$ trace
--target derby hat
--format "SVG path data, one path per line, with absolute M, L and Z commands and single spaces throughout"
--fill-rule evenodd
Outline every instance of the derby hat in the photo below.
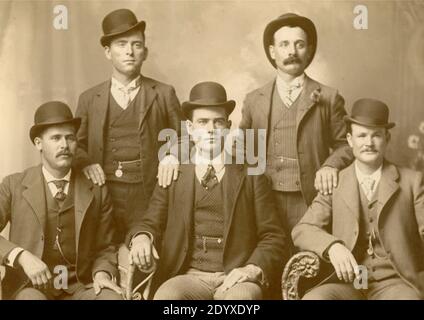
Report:
M 29 133 L 31 141 L 34 143 L 34 139 L 41 134 L 42 131 L 51 126 L 55 125 L 66 124 L 70 124 L 74 125 L 76 132 L 79 128 L 81 123 L 81 118 L 74 118 L 69 106 L 62 102 L 58 101 L 51 101 L 41 105 L 36 111 L 34 117 L 34 124 L 31 128 Z
M 131 10 L 125 9 L 119 9 L 109 13 L 103 20 L 102 27 L 104 35 L 101 37 L 100 41 L 102 46 L 107 46 L 111 38 L 123 34 L 127 32 L 139 28 L 144 34 L 145 26 L 146 26 L 145 21 L 138 21 L 135 15 Z
M 351 112 L 351 116 L 345 115 L 344 118 L 345 124 L 354 123 L 365 126 L 376 127 L 384 127 L 388 129 L 393 128 L 396 124 L 392 122 L 388 122 L 389 114 L 389 109 L 387 105 L 379 100 L 364 98 L 356 101 L 353 105 Z
M 202 82 L 197 84 L 191 89 L 190 94 L 189 101 L 183 102 L 182 106 L 182 110 L 185 115 L 189 117 L 192 110 L 197 108 L 204 107 L 222 107 L 227 111 L 227 115 L 231 114 L 235 107 L 235 101 L 231 100 L 227 101 L 227 96 L 225 88 L 221 84 L 214 82 Z
M 270 22 L 266 27 L 263 36 L 263 43 L 266 54 L 268 59 L 276 69 L 276 63 L 272 58 L 269 51 L 269 46 L 273 44 L 273 38 L 276 31 L 285 26 L 295 27 L 299 27 L 304 30 L 307 35 L 308 39 L 308 44 L 312 46 L 312 51 L 310 55 L 310 58 L 306 66 L 307 67 L 312 61 L 316 51 L 317 43 L 317 32 L 314 23 L 309 19 L 305 17 L 292 13 L 287 13 L 280 16 L 276 19 Z

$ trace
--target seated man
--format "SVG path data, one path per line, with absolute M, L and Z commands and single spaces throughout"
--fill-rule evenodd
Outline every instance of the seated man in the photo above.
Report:
M 21 300 L 70 299 L 120 299 L 120 289 L 113 280 L 117 274 L 116 261 L 116 249 L 111 243 L 114 232 L 114 225 L 112 221 L 112 208 L 109 196 L 105 188 L 96 186 L 81 173 L 71 169 L 73 158 L 77 147 L 76 133 L 81 122 L 81 118 L 73 118 L 72 112 L 66 104 L 55 101 L 45 103 L 38 108 L 34 118 L 35 122 L 30 131 L 31 140 L 40 152 L 42 164 L 6 177 L 0 185 L 0 230 L 10 222 L 10 232 L 9 241 L 0 236 L 0 261 L 6 265 L 6 275 L 2 283 L 4 298 Z
M 382 102 L 371 99 L 360 99 L 353 105 L 351 117 L 345 116 L 347 128 L 347 139 L 355 158 L 354 163 L 340 172 L 339 183 L 331 195 L 318 194 L 305 215 L 292 231 L 292 235 L 295 246 L 303 250 L 313 251 L 325 260 L 331 262 L 337 277 L 333 275 L 305 294 L 304 299 L 366 299 L 375 300 L 398 299 L 419 299 L 423 297 L 424 245 L 424 191 L 421 173 L 395 166 L 384 159 L 386 148 L 390 139 L 389 129 L 395 125 L 388 122 L 389 112 L 388 107 Z
M 248 176 L 244 165 L 227 164 L 224 149 L 224 131 L 230 127 L 229 114 L 234 110 L 235 101 L 228 101 L 225 90 L 220 84 L 212 82 L 202 82 L 193 87 L 190 94 L 190 100 L 182 105 L 183 111 L 188 118 L 187 129 L 194 142 L 194 163 L 180 165 L 180 177 L 166 189 L 157 186 L 146 214 L 133 223 L 127 238 L 130 248 L 130 260 L 141 269 L 148 269 L 158 259 L 158 268 L 153 291 L 160 285 L 153 299 L 168 300 L 195 299 L 262 299 L 270 283 L 278 281 L 276 277 L 284 262 L 285 246 L 285 235 L 277 216 L 269 183 L 264 176 Z M 157 249 L 161 249 L 159 258 Z

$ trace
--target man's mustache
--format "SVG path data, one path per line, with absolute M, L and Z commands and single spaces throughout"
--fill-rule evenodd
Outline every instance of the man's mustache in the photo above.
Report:
M 361 151 L 363 152 L 376 152 L 378 151 L 374 148 L 366 148 Z
M 290 57 L 284 60 L 283 59 L 283 64 L 286 65 L 292 64 L 294 63 L 301 64 L 302 62 L 302 61 L 299 57 L 295 56 L 291 57 Z
M 74 156 L 72 155 L 74 154 L 69 151 L 62 151 L 58 153 L 57 153 L 56 157 L 59 157 L 64 155 L 65 156 Z

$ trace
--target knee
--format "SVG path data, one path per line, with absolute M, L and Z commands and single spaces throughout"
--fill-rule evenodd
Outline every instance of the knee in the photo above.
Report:
M 224 300 L 260 300 L 264 297 L 263 296 L 261 288 L 257 285 L 252 283 L 251 285 L 247 286 L 236 286 L 228 290 L 227 292 L 223 297 Z
M 40 291 L 34 288 L 25 288 L 16 294 L 15 299 L 16 300 L 48 300 L 46 296 Z
M 103 288 L 100 293 L 96 296 L 95 295 L 95 300 L 121 300 L 123 299 L 121 295 L 112 290 L 107 288 Z

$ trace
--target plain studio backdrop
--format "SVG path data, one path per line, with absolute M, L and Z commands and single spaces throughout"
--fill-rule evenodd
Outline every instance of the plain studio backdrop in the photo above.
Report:
M 424 1 L 182 1 L 0 1 L 0 180 L 6 175 L 26 168 L 39 162 L 39 156 L 29 140 L 28 131 L 33 122 L 33 114 L 39 105 L 49 100 L 63 100 L 75 111 L 79 93 L 109 78 L 112 70 L 99 41 L 102 34 L 101 23 L 104 16 L 111 11 L 120 8 L 129 8 L 147 23 L 146 38 L 149 55 L 142 68 L 143 74 L 174 86 L 181 102 L 187 100 L 191 87 L 198 82 L 209 80 L 223 83 L 230 97 L 238 102 L 232 118 L 235 127 L 240 122 L 242 104 L 246 93 L 275 78 L 275 71 L 266 58 L 262 44 L 263 30 L 268 22 L 286 12 L 294 12 L 308 17 L 315 23 L 318 33 L 318 46 L 315 59 L 306 71 L 309 76 L 338 89 L 345 99 L 347 112 L 355 100 L 362 97 L 372 97 L 385 101 L 391 109 L 391 120 L 395 121 L 388 158 L 402 165 L 407 164 L 413 152 L 407 146 L 408 135 L 418 133 L 418 124 L 424 120 Z M 65 5 L 68 12 L 68 30 L 56 30 L 53 25 L 55 5 Z M 361 4 L 368 8 L 368 30 L 354 29 L 354 7 Z

